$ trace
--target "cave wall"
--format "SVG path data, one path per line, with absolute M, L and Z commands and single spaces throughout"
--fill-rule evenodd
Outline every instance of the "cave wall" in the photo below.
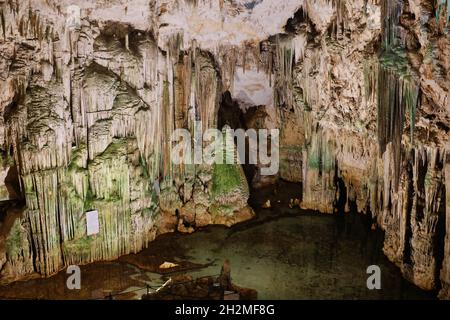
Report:
M 440 297 L 448 297 L 448 252 L 443 242 L 448 241 L 448 213 L 445 168 L 449 150 L 449 67 L 448 60 L 449 46 L 447 2 L 433 1 L 353 1 L 333 3 L 336 13 L 322 27 L 308 11 L 294 21 L 298 27 L 291 36 L 292 41 L 306 31 L 308 40 L 303 52 L 303 60 L 294 65 L 293 104 L 280 109 L 281 127 L 285 132 L 281 145 L 286 151 L 282 152 L 281 177 L 288 180 L 302 182 L 303 186 L 302 208 L 331 213 L 336 211 L 342 191 L 338 182 L 345 182 L 346 212 L 354 203 L 359 212 L 371 215 L 375 224 L 385 231 L 384 254 L 399 267 L 406 278 L 423 289 L 430 290 L 443 287 Z M 294 128 L 304 128 L 300 133 Z
M 74 27 L 67 24 L 66 1 L 35 1 L 29 6 L 13 0 L 0 1 L 1 33 L 0 139 L 4 170 L 17 165 L 26 208 L 10 229 L 6 248 L 0 251 L 0 268 L 3 280 L 7 282 L 35 272 L 47 276 L 70 264 L 110 259 L 143 249 L 157 234 L 177 230 L 187 233 L 211 223 L 233 224 L 251 217 L 253 213 L 247 205 L 249 188 L 240 166 L 173 165 L 170 160 L 170 135 L 177 128 L 194 129 L 195 121 L 202 120 L 204 128 L 217 127 L 220 99 L 226 91 L 242 110 L 247 128 L 280 128 L 280 173 L 275 177 L 261 177 L 257 172 L 252 185 L 260 186 L 279 178 L 302 183 L 302 208 L 333 214 L 341 204 L 347 212 L 353 206 L 360 212 L 371 216 L 373 223 L 385 232 L 384 253 L 398 266 L 407 279 L 424 289 L 441 289 L 440 297 L 449 299 L 449 200 L 450 77 L 449 0 L 335 0 L 263 1 L 250 7 L 246 1 L 128 1 L 126 5 L 118 1 L 102 4 L 71 1 L 81 7 L 81 24 Z M 86 237 L 84 211 L 99 209 L 103 233 L 95 238 Z M 156 196 L 153 183 L 158 176 L 161 181 L 161 195 Z
M 0 1 L 3 34 L 0 45 L 2 54 L 1 74 L 2 146 L 5 170 L 14 165 L 18 166 L 22 198 L 26 205 L 2 239 L 0 254 L 1 283 L 7 283 L 31 274 L 52 275 L 68 265 L 115 259 L 124 254 L 140 252 L 158 234 L 175 231 L 190 232 L 209 224 L 224 224 L 229 226 L 254 216 L 247 204 L 249 192 L 243 169 L 238 165 L 174 165 L 170 159 L 172 131 L 183 128 L 194 132 L 195 121 L 202 121 L 204 128 L 217 126 L 217 113 L 221 92 L 221 79 L 213 58 L 209 53 L 193 46 L 183 51 L 182 35 L 175 34 L 158 47 L 154 32 L 148 29 L 153 3 L 138 1 L 134 2 L 145 14 L 145 24 L 131 19 L 137 12 L 114 18 L 117 8 L 94 3 L 92 8 L 82 8 L 96 17 L 83 17 L 78 25 L 69 25 L 64 3 L 56 1 L 38 1 L 26 5 L 19 1 Z M 99 211 L 100 234 L 87 236 L 85 213 L 91 210 Z M 102 10 L 110 13 L 104 16 L 111 20 L 101 20 Z

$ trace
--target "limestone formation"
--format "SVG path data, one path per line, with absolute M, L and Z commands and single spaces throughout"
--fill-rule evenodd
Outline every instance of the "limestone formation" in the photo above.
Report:
M 238 0 L 129 0 L 94 1 L 38 0 L 34 1 L 0 0 L 0 144 L 2 157 L 0 195 L 3 200 L 20 199 L 26 204 L 19 214 L 11 208 L 6 216 L 15 218 L 1 223 L 0 282 L 5 283 L 36 273 L 46 277 L 70 265 L 110 259 L 141 250 L 159 234 L 172 231 L 190 232 L 210 224 L 232 225 L 254 216 L 247 203 L 251 189 L 281 179 L 302 183 L 300 207 L 328 213 L 355 211 L 368 215 L 385 233 L 384 254 L 399 267 L 405 278 L 425 290 L 440 289 L 439 298 L 450 298 L 450 0 L 264 0 L 260 1 Z M 196 164 L 176 165 L 171 161 L 172 133 L 181 127 L 194 133 L 197 121 L 205 128 L 278 128 L 280 132 L 280 170 L 277 176 L 262 177 L 260 163 L 251 168 L 228 164 Z M 85 211 L 99 210 L 100 234 L 87 237 Z

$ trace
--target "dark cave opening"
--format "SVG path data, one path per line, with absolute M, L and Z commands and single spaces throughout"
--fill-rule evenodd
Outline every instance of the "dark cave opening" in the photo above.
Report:
M 24 195 L 22 193 L 20 183 L 20 179 L 16 164 L 10 167 L 10 168 L 5 179 L 5 185 L 7 188 L 9 194 L 9 198 L 12 199 L 16 200 L 20 200 L 24 199 Z
M 191 224 L 187 221 L 184 219 L 183 218 L 183 222 L 182 222 L 184 227 L 187 229 L 191 227 Z
M 417 199 L 416 210 L 416 217 L 417 221 L 421 221 L 424 217 L 425 199 L 425 179 L 427 174 L 427 170 L 428 162 L 425 153 L 425 158 L 421 160 L 416 158 L 418 169 L 417 186 L 418 194 L 416 194 Z
M 221 96 L 220 106 L 218 112 L 218 129 L 221 130 L 227 124 L 231 129 L 235 130 L 240 129 L 247 130 L 246 115 L 240 107 L 238 102 L 232 99 L 231 92 L 227 91 Z M 245 160 L 242 166 L 248 183 L 250 187 L 255 176 L 257 171 L 256 165 L 249 163 L 249 148 L 248 137 L 245 142 Z M 236 138 L 235 141 L 236 144 Z
M 0 201 L 8 201 L 19 202 L 20 205 L 24 202 L 25 196 L 22 189 L 21 178 L 18 170 L 17 165 L 13 159 L 14 151 L 13 146 L 9 146 L 9 150 L 5 151 L 1 150 L 0 153 L 0 157 L 3 163 L 7 165 L 3 167 L 4 170 L 8 170 L 5 177 L 3 182 L 7 192 L 7 198 L 0 199 Z
M 446 224 L 446 209 L 445 207 L 447 202 L 445 186 L 441 186 L 441 199 L 438 212 L 438 221 L 436 227 L 436 236 L 434 240 L 435 256 L 436 260 L 436 264 L 435 273 L 436 279 L 440 279 L 440 270 L 442 270 L 445 253 L 445 246 Z M 441 290 L 442 283 L 439 281 L 437 281 L 437 290 Z
M 244 115 L 243 111 L 241 110 L 237 101 L 233 100 L 230 92 L 226 90 L 223 94 L 221 98 L 220 105 L 218 112 L 218 129 L 221 130 L 225 125 L 229 125 L 233 129 L 246 129 Z
M 408 240 L 412 238 L 411 218 L 411 214 L 413 206 L 414 198 L 413 170 L 411 161 L 407 161 L 406 169 L 407 175 L 407 193 L 406 224 L 405 229 L 406 227 L 405 234 L 405 244 L 403 257 L 404 263 L 408 264 L 412 264 L 411 255 L 411 250 L 412 250 L 410 241 Z M 412 161 L 414 161 L 414 154 L 415 153 L 411 152 Z
M 345 213 L 346 205 L 348 200 L 347 197 L 347 188 L 345 183 L 341 176 L 342 172 L 338 173 L 339 167 L 337 159 L 335 162 L 334 179 L 335 195 L 335 199 L 333 205 L 333 213 L 337 215 L 343 216 Z

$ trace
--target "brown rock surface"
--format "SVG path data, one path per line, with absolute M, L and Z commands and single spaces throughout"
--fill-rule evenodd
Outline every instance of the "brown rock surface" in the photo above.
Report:
M 426 290 L 441 288 L 440 298 L 449 298 L 450 274 L 449 214 L 450 100 L 450 48 L 448 7 L 435 0 L 263 1 L 250 10 L 242 1 L 180 1 L 144 0 L 97 2 L 71 1 L 80 7 L 80 20 L 73 25 L 65 0 L 39 0 L 30 2 L 0 1 L 0 147 L 2 151 L 2 173 L 15 167 L 19 175 L 10 182 L 19 187 L 18 195 L 26 200 L 24 216 L 16 219 L 5 238 L 8 244 L 0 255 L 1 283 L 36 273 L 46 277 L 71 264 L 113 259 L 145 248 L 158 234 L 174 231 L 190 232 L 210 224 L 232 225 L 254 216 L 247 204 L 249 188 L 243 169 L 237 165 L 176 165 L 171 162 L 171 133 L 180 128 L 192 130 L 196 120 L 201 120 L 204 128 L 219 127 L 219 110 L 224 103 L 240 110 L 243 121 L 237 115 L 226 119 L 247 128 L 280 128 L 280 170 L 277 176 L 261 177 L 261 164 L 255 165 L 251 182 L 256 186 L 275 182 L 277 178 L 303 183 L 300 207 L 328 213 L 353 210 L 368 214 L 385 233 L 384 252 L 411 282 Z M 86 236 L 85 211 L 95 209 L 100 213 L 100 234 L 94 238 Z M 1 174 L 0 191 L 5 199 L 6 175 Z M 160 182 L 160 194 L 153 189 L 155 178 Z

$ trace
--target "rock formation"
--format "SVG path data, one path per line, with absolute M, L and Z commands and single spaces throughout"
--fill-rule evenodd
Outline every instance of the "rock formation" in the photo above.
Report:
M 354 209 L 369 216 L 385 233 L 384 252 L 408 280 L 426 290 L 440 289 L 440 298 L 450 298 L 450 0 L 256 0 L 143 0 L 90 2 L 77 0 L 37 0 L 26 4 L 17 0 L 0 0 L 0 140 L 2 160 L 0 193 L 3 199 L 23 199 L 26 205 L 22 212 L 8 211 L 15 221 L 2 224 L 0 255 L 1 282 L 8 282 L 36 272 L 47 277 L 68 265 L 110 259 L 143 249 L 157 234 L 177 230 L 187 233 L 212 223 L 231 225 L 252 217 L 253 213 L 247 204 L 250 188 L 240 165 L 174 165 L 171 161 L 171 134 L 180 127 L 194 132 L 198 120 L 204 128 L 234 127 L 280 129 L 280 172 L 274 177 L 261 176 L 259 163 L 248 180 L 256 187 L 280 179 L 302 183 L 301 207 L 329 213 Z M 94 237 L 87 237 L 85 211 L 99 210 L 101 233 Z M 160 193 L 154 190 L 155 179 L 160 186 Z
M 37 1 L 26 5 L 19 1 L 1 2 L 2 31 L 2 67 L 1 92 L 3 164 L 5 175 L 17 165 L 20 175 L 20 191 L 27 206 L 9 229 L 5 240 L 6 246 L 0 253 L 1 282 L 7 282 L 35 272 L 45 276 L 53 274 L 68 265 L 113 259 L 125 254 L 142 250 L 159 233 L 177 230 L 185 232 L 213 223 L 230 225 L 252 217 L 253 212 L 247 205 L 249 191 L 242 168 L 238 165 L 173 165 L 170 160 L 171 134 L 177 128 L 193 129 L 195 121 L 202 121 L 205 127 L 216 126 L 222 84 L 219 71 L 211 54 L 201 48 L 182 49 L 182 34 L 173 34 L 159 48 L 151 16 L 164 9 L 165 3 L 147 5 L 146 0 L 133 3 L 88 4 L 84 1 L 74 2 L 82 7 L 79 24 L 67 4 L 57 1 Z M 94 237 L 86 235 L 86 215 L 87 210 L 98 210 L 101 232 Z M 160 195 L 155 194 L 154 180 L 159 184 Z

